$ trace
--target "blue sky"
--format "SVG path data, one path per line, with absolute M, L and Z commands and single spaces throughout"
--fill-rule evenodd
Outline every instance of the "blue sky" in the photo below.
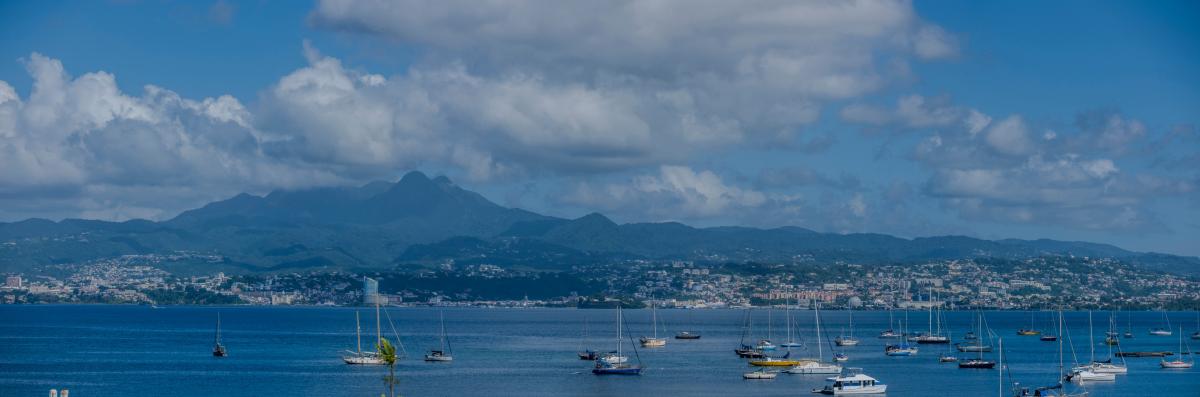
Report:
M 814 2 L 509 3 L 502 6 L 453 2 L 398 1 L 385 4 L 341 0 L 320 2 L 220 1 L 0 2 L 0 222 L 27 218 L 168 219 L 180 211 L 235 194 L 392 180 L 412 168 L 443 175 L 500 203 L 570 218 L 598 211 L 623 222 L 676 220 L 698 225 L 801 226 L 828 232 L 878 232 L 910 237 L 955 233 L 987 238 L 1049 238 L 1110 243 L 1129 248 L 1200 256 L 1200 135 L 1196 125 L 1200 111 L 1200 5 L 1187 1 Z

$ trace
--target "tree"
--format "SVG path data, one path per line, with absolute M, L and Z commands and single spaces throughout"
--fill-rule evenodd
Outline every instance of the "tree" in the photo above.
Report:
M 389 395 L 395 397 L 394 386 L 397 382 L 394 375 L 394 367 L 397 360 L 396 349 L 387 339 L 381 337 L 379 341 L 378 350 L 380 357 L 387 363 L 389 374 L 383 379 L 389 391 Z

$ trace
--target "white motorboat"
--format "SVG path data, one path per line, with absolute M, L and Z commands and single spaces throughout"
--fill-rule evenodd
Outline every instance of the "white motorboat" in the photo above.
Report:
M 743 379 L 749 379 L 764 380 L 775 379 L 778 375 L 778 371 L 771 371 L 763 369 L 764 370 L 760 370 L 751 372 L 747 372 L 743 374 Z
M 840 374 L 843 368 L 839 365 L 831 363 L 824 363 L 817 361 L 807 361 L 786 370 L 784 371 L 790 374 Z
M 832 395 L 857 395 L 880 394 L 886 393 L 887 389 L 887 385 L 879 382 L 874 378 L 862 373 L 860 368 L 849 368 L 847 374 L 831 378 L 831 383 L 819 389 L 813 389 L 813 393 L 827 394 Z

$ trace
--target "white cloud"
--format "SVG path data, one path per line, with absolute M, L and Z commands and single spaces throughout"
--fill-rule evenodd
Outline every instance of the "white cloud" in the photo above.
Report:
M 1033 147 L 1028 135 L 1028 129 L 1020 116 L 1014 115 L 1006 118 L 992 125 L 987 131 L 985 135 L 985 140 L 992 149 L 1002 154 L 1015 156 L 1029 154 Z
M 576 204 L 627 212 L 634 206 L 641 206 L 637 211 L 646 213 L 658 220 L 708 218 L 728 215 L 732 212 L 761 206 L 768 201 L 762 192 L 735 187 L 724 182 L 719 176 L 707 170 L 698 172 L 683 166 L 661 166 L 657 175 L 640 175 L 628 183 L 609 184 L 597 187 L 585 184 L 580 184 L 567 200 Z

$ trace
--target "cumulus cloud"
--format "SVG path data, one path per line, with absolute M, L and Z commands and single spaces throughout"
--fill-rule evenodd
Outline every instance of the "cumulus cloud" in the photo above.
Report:
M 993 122 L 992 117 L 972 111 L 966 129 L 941 131 L 929 135 L 914 149 L 913 158 L 934 172 L 924 185 L 925 193 L 940 200 L 942 205 L 955 211 L 965 219 L 1013 223 L 1045 224 L 1096 230 L 1163 230 L 1162 222 L 1146 209 L 1146 203 L 1165 195 L 1190 194 L 1195 184 L 1189 180 L 1171 181 L 1142 172 L 1123 170 L 1117 160 L 1122 153 L 1144 145 L 1145 128 L 1141 123 L 1110 112 L 1084 112 L 1071 130 L 1046 130 L 1039 139 L 1032 138 L 1034 128 L 1019 115 L 1012 115 Z
M 991 119 L 985 121 L 977 118 L 982 114 L 975 110 L 963 108 L 952 104 L 947 96 L 928 98 L 921 95 L 912 94 L 898 98 L 894 108 L 887 108 L 865 104 L 852 104 L 845 107 L 840 111 L 840 116 L 843 120 L 854 123 L 876 126 L 898 126 L 909 128 L 945 127 L 965 124 L 973 130 L 980 128 L 979 124 L 987 124 Z
M 0 216 L 39 214 L 49 216 L 112 215 L 104 219 L 124 219 L 128 216 L 158 216 L 244 190 L 335 182 L 339 178 L 324 172 L 271 159 L 261 153 L 260 134 L 254 129 L 251 115 L 237 99 L 227 96 L 192 101 L 160 87 L 146 86 L 141 96 L 128 96 L 117 87 L 115 76 L 98 71 L 72 78 L 59 61 L 34 52 L 24 63 L 35 84 L 28 98 L 21 99 L 7 83 L 0 82 L 0 186 L 0 199 L 4 204 Z M 185 200 L 155 203 L 173 188 L 187 190 L 193 197 L 177 192 L 173 196 Z M 45 208 L 28 208 L 32 203 L 45 204 Z
M 644 109 L 635 114 L 652 134 L 669 134 L 689 148 L 699 145 L 757 142 L 778 143 L 793 139 L 798 129 L 816 120 L 824 101 L 856 97 L 883 87 L 894 77 L 891 67 L 880 67 L 910 58 L 933 59 L 948 56 L 958 46 L 952 35 L 919 19 L 908 1 L 807 2 L 761 1 L 751 4 L 716 1 L 611 2 L 590 4 L 533 1 L 499 2 L 422 1 L 380 2 L 322 0 L 309 18 L 316 26 L 383 36 L 424 47 L 423 70 L 467 67 L 480 85 L 499 85 L 517 75 L 547 92 L 565 91 L 608 120 L 633 119 L 627 109 Z M 576 112 L 584 109 L 543 106 L 540 118 L 522 116 L 528 130 L 605 127 L 574 116 L 566 126 L 556 112 Z M 626 134 L 638 131 L 636 126 L 621 125 L 605 134 Z M 487 101 L 481 95 L 470 100 Z

